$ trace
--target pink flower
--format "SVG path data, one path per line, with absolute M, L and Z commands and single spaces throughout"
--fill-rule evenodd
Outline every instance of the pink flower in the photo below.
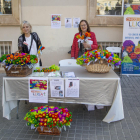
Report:
M 29 45 L 25 42 L 27 41 L 24 41 L 23 44 L 27 46 Z

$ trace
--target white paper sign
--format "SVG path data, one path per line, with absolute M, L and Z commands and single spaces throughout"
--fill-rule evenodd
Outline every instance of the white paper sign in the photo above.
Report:
M 48 75 L 48 77 L 61 77 L 60 72 L 58 71 L 54 71 L 56 72 L 50 72 Z
M 30 77 L 28 81 L 29 87 L 29 102 L 44 103 L 48 103 L 48 78 L 43 78 L 37 77 L 39 78 L 31 77 Z
M 73 26 L 74 28 L 78 28 L 79 27 L 80 19 L 81 18 L 73 18 Z
M 65 28 L 71 28 L 72 26 L 72 18 L 65 18 Z
M 64 78 L 75 78 L 75 76 L 74 72 L 63 72 L 62 75 Z
M 65 79 L 65 97 L 79 97 L 79 79 Z
M 43 77 L 44 76 L 44 72 L 34 72 L 30 75 L 32 76 L 35 77 L 33 76 L 37 77 L 41 77 L 42 76 Z
M 61 15 L 59 14 L 52 14 L 51 17 L 51 28 L 61 28 Z
M 52 79 L 51 78 L 50 83 L 51 97 L 64 97 L 64 79 Z

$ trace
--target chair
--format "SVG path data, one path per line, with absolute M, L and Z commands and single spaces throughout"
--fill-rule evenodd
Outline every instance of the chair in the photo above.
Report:
M 105 49 L 111 52 L 119 54 L 120 59 L 121 57 L 121 47 L 108 47 Z M 119 76 L 121 73 L 121 66 L 119 66 Z
M 76 64 L 76 59 L 63 59 L 65 60 L 60 60 L 59 62 L 59 66 L 81 66 Z
M 76 59 L 63 59 L 65 60 L 60 60 L 59 62 L 59 66 L 81 66 L 76 64 Z M 59 103 L 59 106 L 61 106 L 61 103 Z
M 108 47 L 105 49 L 111 52 L 119 54 L 119 57 L 121 57 L 121 47 Z
M 72 45 L 70 51 L 68 51 L 68 54 L 71 54 Z

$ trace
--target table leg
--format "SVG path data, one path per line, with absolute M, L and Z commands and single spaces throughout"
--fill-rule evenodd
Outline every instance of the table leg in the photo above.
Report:
M 18 113 L 19 105 L 20 100 L 17 100 L 17 119 L 19 119 Z
M 84 104 L 83 105 L 83 110 L 87 109 L 86 108 Z

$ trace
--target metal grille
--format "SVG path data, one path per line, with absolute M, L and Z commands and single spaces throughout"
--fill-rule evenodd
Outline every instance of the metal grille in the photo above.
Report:
M 102 46 L 105 51 L 106 47 L 122 47 L 122 42 L 98 42 L 97 41 L 98 45 L 102 45 Z
M 12 41 L 0 41 L 0 57 L 4 54 L 11 54 Z M 0 64 L 0 67 L 2 67 L 2 64 Z
M 106 50 L 107 47 L 122 47 L 122 42 L 98 42 L 97 41 L 98 45 L 102 45 L 104 51 L 105 50 Z M 116 54 L 121 58 L 121 53 L 117 54 L 119 53 Z

